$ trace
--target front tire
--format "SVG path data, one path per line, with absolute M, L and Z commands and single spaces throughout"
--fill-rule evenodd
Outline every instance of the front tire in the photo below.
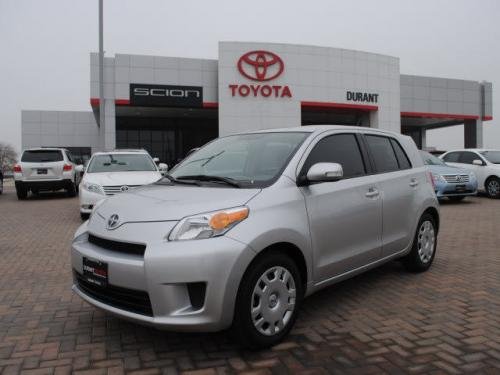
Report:
M 281 252 L 270 252 L 256 259 L 246 271 L 239 288 L 236 303 L 233 326 L 233 332 L 242 345 L 251 349 L 259 349 L 269 347 L 279 343 L 289 333 L 295 322 L 304 291 L 303 285 L 298 268 L 294 261 Z
M 435 221 L 432 215 L 426 213 L 420 218 L 413 242 L 412 248 L 409 254 L 403 258 L 403 263 L 408 270 L 414 272 L 423 272 L 429 269 L 435 257 L 437 244 L 437 229 Z
M 485 189 L 487 194 L 489 198 L 497 199 L 500 198 L 500 179 L 496 177 L 489 177 L 485 184 Z

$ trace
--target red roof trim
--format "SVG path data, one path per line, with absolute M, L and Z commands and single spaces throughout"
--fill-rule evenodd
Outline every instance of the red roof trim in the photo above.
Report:
M 434 118 L 455 119 L 479 119 L 478 115 L 453 114 L 434 113 L 418 112 L 417 112 L 401 112 L 401 117 L 405 117 L 426 118 Z
M 377 111 L 379 107 L 375 105 L 353 104 L 342 103 L 330 102 L 324 102 L 306 101 L 302 101 L 300 106 L 310 109 L 334 109 L 338 108 L 345 109 L 352 109 L 364 111 Z
M 115 105 L 130 105 L 130 100 L 128 99 L 115 99 Z M 100 99 L 98 98 L 91 98 L 90 101 L 91 106 L 99 106 Z
M 212 108 L 218 108 L 219 103 L 217 102 L 203 102 L 203 108 L 207 108 L 205 109 Z

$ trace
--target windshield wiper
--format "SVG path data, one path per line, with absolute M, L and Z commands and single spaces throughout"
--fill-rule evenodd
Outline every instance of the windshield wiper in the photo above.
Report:
M 175 178 L 169 174 L 165 174 L 161 179 L 154 183 L 154 184 L 158 184 L 160 185 L 165 184 L 161 182 L 162 180 L 167 179 L 170 183 L 174 183 L 190 185 L 199 185 L 198 183 L 190 181 L 182 181 L 178 179 Z
M 181 176 L 177 177 L 177 180 L 192 180 L 205 181 L 222 182 L 235 187 L 240 188 L 241 188 L 241 184 L 237 180 L 227 177 L 218 176 L 212 175 L 184 175 L 186 176 Z

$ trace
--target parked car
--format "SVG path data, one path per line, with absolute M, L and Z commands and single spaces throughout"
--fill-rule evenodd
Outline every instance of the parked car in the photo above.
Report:
M 72 246 L 73 290 L 89 303 L 124 318 L 166 329 L 198 331 L 215 331 L 231 327 L 243 344 L 255 348 L 274 345 L 284 338 L 293 325 L 303 298 L 325 287 L 391 260 L 400 258 L 409 270 L 420 272 L 429 269 L 435 256 L 439 222 L 438 205 L 430 173 L 424 165 L 414 142 L 407 136 L 368 128 L 337 126 L 309 126 L 297 128 L 263 131 L 228 136 L 212 141 L 185 159 L 163 179 L 151 185 L 109 198 L 96 205 L 90 218 L 76 231 Z
M 76 169 L 77 166 L 71 154 L 68 150 L 61 148 L 32 148 L 23 151 L 20 162 L 14 166 L 14 177 L 17 196 L 19 200 L 26 199 L 29 192 L 36 194 L 42 191 L 57 191 L 63 189 L 67 190 L 67 196 L 74 197 L 78 192 L 78 185 L 80 181 L 80 176 Z
M 144 150 L 117 150 L 110 152 L 98 152 L 93 155 L 85 168 L 80 167 L 79 171 L 84 172 L 80 187 L 80 213 L 82 220 L 87 220 L 95 204 L 106 197 L 127 191 L 131 189 L 157 181 L 162 177 L 161 170 L 166 169 L 166 165 L 161 163 L 157 166 L 154 159 L 152 159 L 148 152 Z
M 461 150 L 456 150 L 448 151 L 440 157 L 449 165 L 455 166 L 474 172 L 478 181 L 478 190 L 485 193 L 491 198 L 500 198 L 500 150 L 486 149 L 465 149 Z
M 462 201 L 466 196 L 475 195 L 477 194 L 477 180 L 475 175 L 473 172 L 463 169 L 457 167 L 449 166 L 441 159 L 425 151 L 420 151 L 424 163 L 431 171 L 437 197 L 441 199 L 447 198 L 453 201 Z

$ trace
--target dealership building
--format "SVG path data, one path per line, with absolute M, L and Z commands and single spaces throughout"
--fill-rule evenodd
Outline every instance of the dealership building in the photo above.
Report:
M 154 156 L 172 165 L 189 151 L 216 137 L 244 131 L 323 124 L 355 125 L 389 130 L 410 135 L 420 148 L 426 147 L 426 130 L 464 124 L 464 147 L 481 147 L 483 142 L 483 123 L 492 119 L 492 86 L 490 82 L 400 74 L 399 58 L 361 51 L 301 45 L 238 42 L 219 42 L 218 60 L 120 54 L 104 59 L 104 124 L 99 124 L 99 77 L 98 54 L 90 54 L 90 86 L 89 111 L 50 111 L 22 110 L 22 148 L 45 146 L 65 147 L 85 159 L 94 151 L 120 148 L 145 148 Z

